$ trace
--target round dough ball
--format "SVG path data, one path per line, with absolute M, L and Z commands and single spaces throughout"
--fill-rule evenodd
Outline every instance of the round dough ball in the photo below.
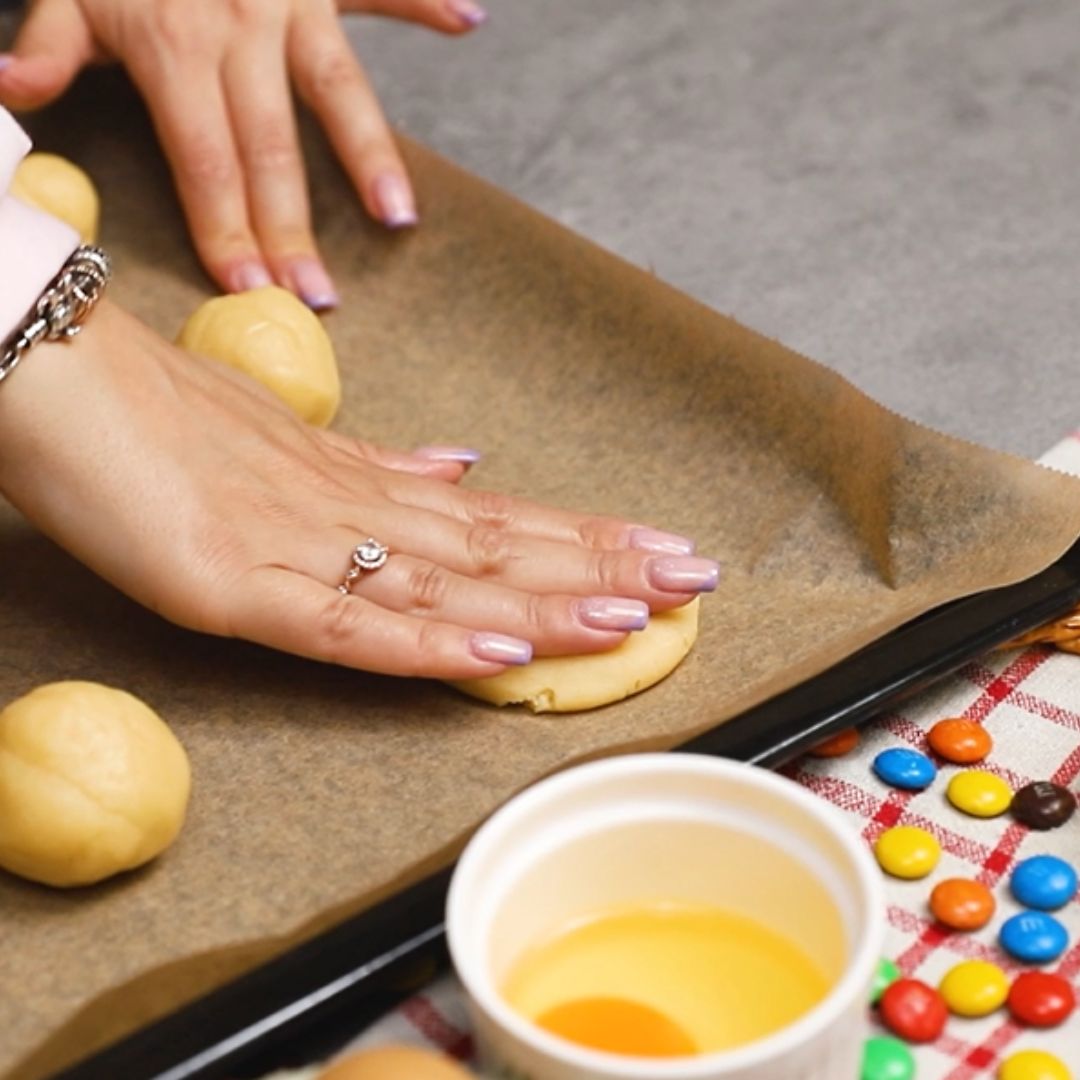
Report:
M 690 651 L 697 637 L 700 598 L 696 598 L 685 606 L 652 616 L 644 630 L 630 634 L 617 648 L 606 652 L 564 657 L 541 657 L 526 665 L 486 678 L 456 681 L 450 684 L 466 694 L 497 705 L 523 704 L 534 713 L 582 711 L 619 701 L 659 682 L 677 667 Z
M 10 189 L 10 193 L 29 205 L 47 212 L 69 224 L 79 233 L 83 243 L 91 244 L 97 241 L 100 213 L 100 200 L 92 180 L 83 170 L 63 157 L 49 153 L 33 152 L 26 156 L 16 169 Z
M 217 297 L 202 304 L 187 320 L 176 342 L 183 348 L 233 366 L 263 384 L 310 424 L 327 427 L 340 405 L 341 389 L 334 348 L 318 317 L 290 292 L 277 286 L 266 286 L 239 294 Z
M 444 1055 L 418 1048 L 406 1046 L 384 1046 L 356 1052 L 338 1060 L 318 1076 L 318 1080 L 470 1080 L 471 1075 Z
M 186 752 L 166 724 L 147 705 L 126 692 L 90 682 L 70 681 L 42 685 L 0 711 L 0 867 L 35 881 L 62 887 L 90 884 L 149 861 L 170 845 L 182 827 L 190 790 L 190 770 Z

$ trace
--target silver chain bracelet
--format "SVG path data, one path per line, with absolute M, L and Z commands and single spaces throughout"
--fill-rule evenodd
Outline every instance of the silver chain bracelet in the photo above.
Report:
M 28 350 L 43 340 L 68 340 L 78 334 L 85 319 L 100 298 L 111 275 L 111 259 L 101 248 L 87 245 L 76 249 L 37 301 L 25 323 L 6 340 L 0 362 L 0 383 L 14 370 Z

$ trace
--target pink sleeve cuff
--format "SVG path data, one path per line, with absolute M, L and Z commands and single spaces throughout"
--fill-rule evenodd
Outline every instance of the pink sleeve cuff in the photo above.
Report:
M 9 113 L 0 107 L 0 342 L 5 341 L 22 323 L 43 291 L 79 243 L 79 237 L 74 230 L 54 217 L 28 206 L 7 193 L 15 169 L 30 147 L 30 141 Z
M 19 163 L 31 148 L 31 141 L 9 112 L 0 107 L 0 194 L 6 194 L 9 188 L 15 171 Z
M 5 341 L 22 323 L 47 285 L 56 275 L 68 257 L 81 241 L 75 230 L 50 215 L 27 205 L 7 194 L 0 202 L 0 341 Z

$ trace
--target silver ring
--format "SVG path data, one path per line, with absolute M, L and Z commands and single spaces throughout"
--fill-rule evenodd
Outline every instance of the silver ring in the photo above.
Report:
M 372 537 L 368 537 L 365 541 L 354 548 L 350 560 L 351 564 L 345 575 L 343 582 L 338 587 L 338 591 L 346 595 L 350 593 L 353 585 L 364 572 L 377 570 L 387 562 L 389 548 Z

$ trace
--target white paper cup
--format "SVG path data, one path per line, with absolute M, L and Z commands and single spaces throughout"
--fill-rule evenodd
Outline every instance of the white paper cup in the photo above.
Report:
M 764 769 L 696 755 L 643 753 L 580 766 L 538 783 L 505 805 L 473 836 L 456 869 L 448 897 L 447 932 L 452 960 L 466 992 L 485 1075 L 517 1080 L 855 1080 L 859 1075 L 869 990 L 883 945 L 885 902 L 881 874 L 864 846 L 833 807 L 791 782 Z M 580 1047 L 550 1034 L 512 1010 L 499 994 L 508 972 L 525 949 L 582 917 L 629 903 L 671 901 L 712 905 L 756 919 L 798 943 L 833 980 L 824 1000 L 788 1026 L 764 1038 L 727 1051 L 680 1058 L 631 1057 Z

